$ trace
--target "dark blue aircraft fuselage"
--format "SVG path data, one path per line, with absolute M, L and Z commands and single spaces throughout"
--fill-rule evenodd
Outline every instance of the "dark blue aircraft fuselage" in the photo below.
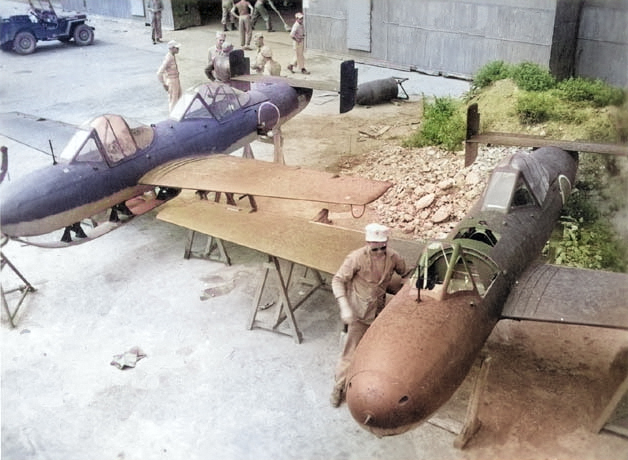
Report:
M 281 80 L 270 79 L 253 85 L 251 90 L 245 93 L 224 85 L 214 84 L 203 85 L 187 96 L 173 112 L 170 119 L 156 123 L 149 127 L 131 128 L 119 116 L 104 116 L 94 120 L 90 129 L 91 135 L 81 134 L 88 139 L 81 144 L 77 140 L 77 154 L 72 158 L 72 148 L 57 164 L 33 172 L 15 181 L 3 184 L 0 190 L 2 202 L 0 217 L 2 233 L 15 237 L 41 235 L 73 224 L 150 190 L 152 187 L 139 184 L 140 178 L 149 171 L 168 162 L 188 157 L 218 153 L 230 153 L 256 139 L 258 134 L 270 131 L 300 112 L 311 99 L 312 91 L 308 89 L 293 88 Z M 150 138 L 143 146 L 142 139 Z M 91 141 L 95 146 L 90 150 Z

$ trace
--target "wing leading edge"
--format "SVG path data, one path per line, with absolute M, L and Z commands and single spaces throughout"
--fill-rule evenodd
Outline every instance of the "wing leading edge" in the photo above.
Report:
M 351 205 L 365 205 L 377 199 L 393 185 L 389 182 L 376 181 L 357 177 L 343 176 L 264 161 L 248 159 L 225 155 L 214 155 L 210 157 L 188 159 L 170 162 L 144 175 L 140 180 L 142 184 L 177 188 L 223 192 L 278 198 Z
M 621 329 L 628 329 L 628 274 L 564 267 L 546 264 L 540 264 L 532 267 L 525 272 L 512 290 L 502 312 L 502 317 L 507 319 L 540 321 Z

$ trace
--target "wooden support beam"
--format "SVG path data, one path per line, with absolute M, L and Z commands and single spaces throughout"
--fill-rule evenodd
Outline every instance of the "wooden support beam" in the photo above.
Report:
M 454 448 L 463 449 L 469 441 L 477 432 L 481 426 L 481 422 L 478 417 L 479 404 L 486 386 L 491 357 L 485 357 L 482 362 L 479 373 L 476 379 L 472 394 L 467 407 L 467 411 L 464 424 L 462 430 L 454 441 Z

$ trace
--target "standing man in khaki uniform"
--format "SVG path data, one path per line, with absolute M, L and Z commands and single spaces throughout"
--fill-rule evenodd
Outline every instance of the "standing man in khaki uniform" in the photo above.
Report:
M 301 12 L 295 14 L 295 22 L 290 32 L 290 36 L 293 41 L 293 47 L 295 51 L 295 57 L 290 65 L 288 65 L 288 69 L 293 73 L 295 73 L 295 68 L 305 74 L 309 74 L 305 67 L 304 49 L 305 43 L 305 29 L 303 24 L 304 16 Z
M 168 48 L 169 50 L 157 72 L 158 79 L 162 84 L 168 93 L 169 99 L 169 110 L 170 113 L 181 96 L 181 88 L 178 67 L 176 61 L 175 55 L 178 54 L 180 46 L 176 41 L 172 40 L 168 44 Z
M 228 31 L 228 24 L 230 24 L 231 30 L 236 30 L 235 19 L 231 12 L 234 5 L 233 0 L 222 0 L 222 13 L 221 22 L 223 25 L 223 29 L 225 32 Z
M 252 37 L 252 30 L 251 15 L 254 10 L 253 6 L 246 0 L 241 0 L 235 4 L 231 11 L 234 16 L 238 18 L 241 44 L 241 47 L 245 50 L 251 50 L 250 45 Z
M 272 21 L 267 9 L 265 5 L 267 2 L 276 12 L 276 8 L 271 0 L 256 0 L 254 7 L 254 11 L 252 17 L 252 28 L 254 29 L 258 19 L 261 17 L 264 22 L 265 22 L 267 31 L 270 32 L 274 32 L 272 25 Z
M 256 33 L 253 37 L 253 41 L 257 51 L 253 64 L 251 65 L 251 69 L 256 71 L 256 73 L 262 73 L 264 64 L 264 58 L 261 54 L 261 50 L 265 45 L 264 41 L 264 37 L 262 33 Z
M 148 5 L 148 10 L 151 15 L 151 35 L 153 44 L 156 44 L 157 42 L 161 42 L 162 36 L 162 24 L 161 26 L 162 16 L 163 4 L 162 0 L 149 0 Z
M 347 333 L 342 354 L 337 364 L 335 374 L 335 384 L 330 399 L 332 406 L 337 407 L 341 404 L 345 397 L 346 374 L 357 345 L 368 328 L 385 306 L 386 292 L 394 273 L 404 276 L 406 269 L 406 264 L 402 257 L 395 251 L 387 246 L 390 231 L 388 227 L 374 223 L 366 226 L 366 245 L 350 253 L 332 279 L 332 289 L 339 305 L 341 318 L 344 324 Z

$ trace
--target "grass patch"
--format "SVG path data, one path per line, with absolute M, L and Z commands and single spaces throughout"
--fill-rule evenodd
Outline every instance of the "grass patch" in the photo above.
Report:
M 460 149 L 465 138 L 466 122 L 464 116 L 463 103 L 457 99 L 449 98 L 435 98 L 434 102 L 428 102 L 424 104 L 423 120 L 420 129 L 402 143 L 403 147 L 422 147 L 431 145 L 441 147 L 449 151 L 455 151 Z

